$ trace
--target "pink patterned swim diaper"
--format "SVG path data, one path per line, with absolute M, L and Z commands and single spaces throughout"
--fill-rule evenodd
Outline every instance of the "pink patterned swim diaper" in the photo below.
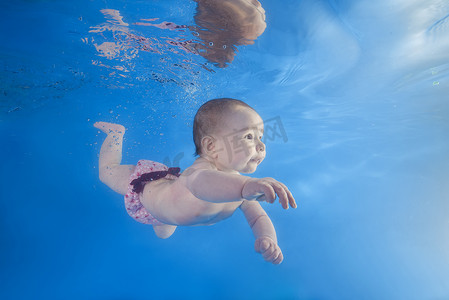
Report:
M 169 174 L 171 174 L 179 177 L 180 168 L 169 168 L 163 164 L 147 160 L 139 160 L 133 173 L 130 177 L 130 183 L 128 186 L 128 191 L 125 196 L 125 206 L 129 215 L 137 221 L 145 224 L 156 225 L 162 225 L 164 224 L 153 217 L 144 207 L 140 200 L 140 196 L 147 182 L 163 178 Z

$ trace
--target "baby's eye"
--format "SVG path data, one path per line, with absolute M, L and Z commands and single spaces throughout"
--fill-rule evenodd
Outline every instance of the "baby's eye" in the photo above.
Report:
M 251 134 L 249 134 L 244 137 L 247 139 L 253 139 L 253 135 Z

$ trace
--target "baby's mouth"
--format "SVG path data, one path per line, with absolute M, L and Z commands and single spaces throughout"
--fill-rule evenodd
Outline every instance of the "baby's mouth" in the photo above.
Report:
M 261 158 L 254 158 L 256 159 L 251 159 L 251 161 L 257 163 L 255 164 L 259 164 L 263 161 L 262 160 Z

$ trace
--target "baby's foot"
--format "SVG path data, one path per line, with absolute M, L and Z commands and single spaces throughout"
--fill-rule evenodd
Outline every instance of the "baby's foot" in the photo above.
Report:
M 93 126 L 99 129 L 105 133 L 109 135 L 114 133 L 119 135 L 123 135 L 125 132 L 125 127 L 119 124 L 110 123 L 104 122 L 95 122 Z

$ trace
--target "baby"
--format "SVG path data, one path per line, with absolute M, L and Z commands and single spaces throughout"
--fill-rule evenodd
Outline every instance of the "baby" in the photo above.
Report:
M 276 233 L 271 221 L 259 203 L 261 201 L 273 203 L 277 196 L 283 208 L 296 207 L 295 199 L 285 185 L 271 178 L 250 178 L 239 173 L 253 173 L 266 156 L 265 146 L 262 142 L 264 127 L 262 119 L 253 108 L 241 101 L 227 98 L 209 100 L 199 108 L 194 120 L 193 137 L 198 157 L 193 164 L 179 175 L 179 168 L 169 168 L 162 164 L 152 161 L 142 160 L 136 165 L 121 165 L 123 135 L 126 129 L 121 125 L 102 122 L 98 122 L 93 125 L 108 134 L 101 148 L 99 159 L 99 176 L 101 181 L 115 191 L 125 196 L 125 206 L 130 216 L 142 223 L 153 225 L 156 235 L 161 238 L 169 238 L 178 226 L 212 225 L 231 216 L 238 207 L 242 210 L 256 238 L 255 247 L 256 251 L 262 254 L 266 261 L 278 264 L 282 262 L 283 256 L 277 242 Z

